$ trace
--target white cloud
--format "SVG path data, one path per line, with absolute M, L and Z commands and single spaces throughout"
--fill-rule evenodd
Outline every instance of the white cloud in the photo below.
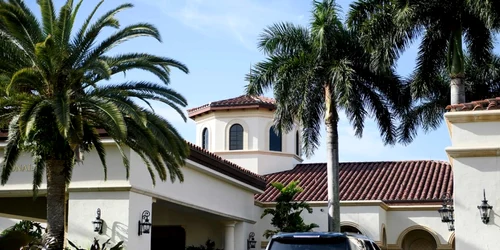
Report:
M 297 13 L 293 14 L 292 5 L 293 1 L 289 0 L 270 0 L 266 1 L 246 0 L 219 0 L 215 1 L 201 0 L 187 0 L 183 1 L 159 0 L 139 0 L 143 3 L 147 3 L 155 6 L 161 8 L 163 12 L 169 16 L 178 20 L 185 25 L 194 29 L 208 36 L 213 36 L 228 35 L 239 42 L 246 48 L 252 50 L 256 50 L 255 42 L 258 36 L 266 26 L 278 21 L 299 21 L 304 18 Z

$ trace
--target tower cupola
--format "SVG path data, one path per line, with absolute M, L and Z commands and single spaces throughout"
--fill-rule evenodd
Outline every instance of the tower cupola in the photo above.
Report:
M 196 122 L 196 144 L 204 149 L 212 152 L 257 174 L 267 174 L 291 169 L 298 163 L 302 162 L 300 141 L 298 125 L 287 134 L 277 133 L 273 127 L 274 112 L 276 108 L 274 99 L 261 96 L 242 95 L 234 98 L 212 102 L 205 105 L 188 110 L 188 117 Z

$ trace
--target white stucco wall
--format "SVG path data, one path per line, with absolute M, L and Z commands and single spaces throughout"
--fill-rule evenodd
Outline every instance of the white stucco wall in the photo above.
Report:
M 455 197 L 455 211 L 456 245 L 457 249 L 497 249 L 500 244 L 499 230 L 500 224 L 500 199 L 498 195 L 500 191 L 500 157 L 468 157 L 454 159 Z M 493 208 L 490 214 L 490 222 L 486 225 L 481 221 L 479 211 L 476 206 L 480 205 L 483 198 L 483 189 L 485 189 L 488 202 Z
M 270 129 L 273 124 L 273 112 L 268 110 L 260 109 L 262 110 L 242 110 L 218 111 L 201 116 L 196 118 L 196 144 L 201 146 L 202 142 L 202 132 L 205 127 L 209 132 L 209 150 L 249 170 L 259 174 L 264 174 L 286 170 L 293 168 L 296 164 L 302 162 L 301 158 L 295 154 L 296 150 L 295 143 L 297 129 L 294 129 L 287 134 L 282 135 L 282 152 L 274 152 L 269 150 L 269 141 Z M 244 146 L 243 150 L 235 150 L 229 151 L 229 128 L 236 123 L 241 124 L 244 129 Z
M 447 244 L 452 232 L 448 231 L 447 223 L 442 223 L 436 208 L 436 210 L 426 211 L 387 211 L 387 222 L 386 227 L 387 239 L 389 244 L 396 244 L 404 231 L 415 226 L 419 226 L 438 238 L 437 244 Z
M 255 173 L 262 175 L 283 171 L 291 170 L 295 165 L 299 163 L 298 158 L 290 154 L 281 152 L 265 151 L 246 150 L 244 151 L 221 151 L 217 152 L 218 155 L 238 165 Z
M 184 176 L 184 182 L 177 181 L 171 184 L 170 180 L 164 182 L 157 181 L 156 186 L 153 187 L 149 174 L 145 171 L 142 172 L 134 170 L 131 182 L 133 186 L 161 199 L 195 208 L 204 211 L 240 220 L 254 221 L 253 213 L 246 208 L 253 205 L 254 201 L 254 193 L 258 191 L 250 186 L 235 180 L 232 183 L 228 181 L 227 177 L 215 171 L 194 162 L 188 160 L 187 165 L 181 169 Z M 133 156 L 131 162 L 140 166 L 142 160 L 133 152 Z
M 500 134 L 498 129 L 500 125 L 500 110 L 487 110 L 485 111 L 474 111 L 450 112 L 445 115 L 450 133 L 452 145 L 446 149 L 452 163 L 454 175 L 455 242 L 457 250 L 474 249 L 497 249 L 500 244 L 500 240 L 498 236 L 500 223 L 500 200 L 497 195 L 500 191 L 500 173 L 499 144 Z M 487 225 L 482 222 L 477 206 L 481 204 L 483 197 L 483 188 L 486 192 L 486 199 L 493 208 L 490 214 L 490 221 Z
M 78 245 L 85 248 L 90 246 L 94 237 L 99 238 L 101 243 L 109 239 L 114 244 L 124 240 L 126 249 L 149 249 L 150 243 L 150 234 L 138 235 L 138 223 L 144 210 L 151 211 L 152 201 L 151 197 L 146 196 L 132 192 L 71 192 L 69 195 L 68 230 L 68 234 L 67 238 Z M 101 217 L 104 221 L 103 229 L 103 233 L 99 235 L 93 231 L 93 226 L 92 221 L 95 220 L 97 207 L 101 209 Z
M 189 160 L 182 170 L 185 179 L 183 183 L 157 180 L 156 186 L 153 186 L 150 176 L 141 158 L 135 153 L 125 147 L 125 153 L 130 161 L 130 179 L 126 180 L 125 170 L 120 153 L 113 142 L 106 144 L 108 173 L 108 180 L 104 181 L 103 168 L 95 152 L 85 155 L 84 163 L 75 165 L 72 182 L 69 187 L 69 213 L 68 238 L 83 247 L 89 246 L 95 235 L 91 221 L 95 219 L 96 209 L 100 208 L 107 227 L 99 238 L 103 241 L 111 237 L 113 244 L 124 239 L 127 243 L 127 249 L 149 249 L 150 235 L 137 236 L 137 225 L 141 212 L 147 209 L 151 212 L 152 197 L 220 216 L 230 221 L 254 223 L 256 219 L 253 210 L 247 208 L 254 206 L 254 194 L 260 192 L 256 188 L 197 163 Z M 32 186 L 31 156 L 23 155 L 19 160 L 17 170 L 12 175 L 8 183 L 0 188 L 0 197 L 25 196 L 31 194 Z M 245 233 L 249 230 L 245 228 L 241 233 Z M 41 192 L 45 189 L 43 184 Z

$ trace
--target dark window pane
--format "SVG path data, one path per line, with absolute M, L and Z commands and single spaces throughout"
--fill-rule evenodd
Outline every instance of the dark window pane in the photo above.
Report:
M 204 128 L 202 134 L 202 147 L 203 149 L 207 149 L 208 151 L 208 129 L 206 128 Z
M 282 142 L 281 133 L 278 134 L 274 131 L 274 127 L 271 127 L 270 129 L 269 148 L 270 151 L 282 151 Z
M 230 139 L 229 144 L 229 150 L 242 150 L 243 148 L 243 131 L 244 133 L 243 127 L 239 124 L 235 124 L 231 126 L 230 129 L 229 134 L 230 132 L 229 139 Z
M 300 156 L 300 144 L 299 131 L 296 132 L 295 145 L 295 150 L 296 155 Z

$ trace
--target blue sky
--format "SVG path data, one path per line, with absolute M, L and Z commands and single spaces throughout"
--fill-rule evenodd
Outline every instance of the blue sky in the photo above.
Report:
M 136 52 L 147 52 L 176 59 L 186 64 L 191 71 L 187 75 L 174 69 L 171 76 L 172 87 L 186 97 L 190 108 L 214 101 L 234 97 L 243 94 L 245 84 L 244 77 L 251 65 L 265 58 L 256 47 L 258 36 L 266 26 L 279 21 L 289 21 L 304 25 L 308 22 L 312 1 L 280 0 L 128 0 L 136 6 L 118 15 L 122 25 L 140 22 L 152 23 L 159 28 L 163 38 L 162 44 L 148 38 L 141 38 L 120 45 L 111 53 Z M 377 161 L 429 159 L 448 160 L 444 148 L 450 145 L 449 135 L 445 125 L 427 134 L 420 132 L 418 138 L 408 146 L 384 146 L 380 139 L 377 127 L 371 120 L 367 121 L 363 139 L 356 138 L 346 118 L 339 121 L 340 161 Z M 190 120 L 186 123 L 172 110 L 158 105 L 155 110 L 170 120 L 187 140 L 195 142 L 195 123 Z M 413 69 L 417 46 L 413 46 L 403 55 L 398 64 L 398 72 L 402 75 L 407 75 Z M 323 136 L 321 146 L 317 149 L 315 155 L 309 159 L 305 159 L 306 162 L 324 162 L 326 153 Z M 130 80 L 156 80 L 151 76 L 140 71 L 127 73 L 126 78 Z M 97 1 L 85 0 L 78 18 L 80 24 Z M 102 13 L 122 2 L 107 0 L 98 13 Z M 347 12 L 351 0 L 342 0 L 337 3 L 342 7 L 343 13 Z M 59 7 L 63 1 L 55 0 Z

